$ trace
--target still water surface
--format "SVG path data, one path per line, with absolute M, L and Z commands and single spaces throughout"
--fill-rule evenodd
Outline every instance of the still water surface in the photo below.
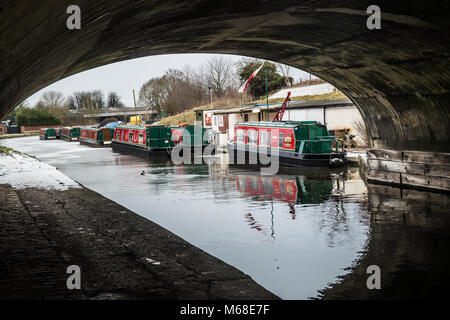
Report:
M 227 165 L 227 155 L 221 155 L 207 159 L 209 164 L 197 165 L 174 165 L 167 161 L 150 162 L 136 157 L 114 153 L 109 149 L 98 149 L 58 140 L 40 141 L 37 136 L 4 140 L 1 144 L 36 157 L 45 162 L 56 167 L 72 179 L 171 231 L 196 246 L 248 274 L 257 282 L 283 299 L 304 299 L 318 296 L 318 291 L 333 283 L 358 259 L 368 242 L 370 216 L 367 209 L 367 189 L 355 168 L 333 170 L 323 169 L 289 170 L 276 176 L 262 177 L 257 170 Z

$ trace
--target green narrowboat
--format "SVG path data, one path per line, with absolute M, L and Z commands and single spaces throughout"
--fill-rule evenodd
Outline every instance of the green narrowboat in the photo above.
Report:
M 114 137 L 112 141 L 112 145 L 113 151 L 145 157 L 149 157 L 151 155 L 169 155 L 175 143 L 172 140 L 172 127 L 159 125 L 157 126 L 124 125 L 121 126 L 117 126 L 114 130 Z
M 152 156 L 169 156 L 176 145 L 181 144 L 183 147 L 188 146 L 200 146 L 203 148 L 208 145 L 208 141 L 204 139 L 206 129 L 198 126 L 196 129 L 193 125 L 178 127 L 159 125 L 138 126 L 134 125 L 126 125 L 124 126 L 116 126 L 112 143 L 113 151 L 116 151 L 145 157 Z
M 71 141 L 79 140 L 80 134 L 80 128 L 78 127 L 65 127 L 61 129 L 60 138 L 61 139 L 65 140 L 70 142 Z
M 111 147 L 111 140 L 112 136 L 110 128 L 97 128 L 85 127 L 80 129 L 80 136 L 79 138 L 80 144 L 83 144 L 95 147 Z
M 245 122 L 236 124 L 235 129 L 234 141 L 228 143 L 227 147 L 229 155 L 239 164 L 256 164 L 258 165 L 263 163 L 260 158 L 263 153 L 264 157 L 278 154 L 277 157 L 280 165 L 291 166 L 327 167 L 340 165 L 344 163 L 345 157 L 342 140 L 329 135 L 327 127 L 315 121 L 277 121 L 275 122 Z
M 39 136 L 41 140 L 55 139 L 57 138 L 57 134 L 55 129 L 51 128 L 41 128 L 40 131 L 40 136 Z
M 197 125 L 187 125 L 174 130 L 180 130 L 181 135 L 182 137 L 181 141 L 181 145 L 195 147 L 200 146 L 203 148 L 210 144 L 210 140 L 208 138 L 207 129 Z

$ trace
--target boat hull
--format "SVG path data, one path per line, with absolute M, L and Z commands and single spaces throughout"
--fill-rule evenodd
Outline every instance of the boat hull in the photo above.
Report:
M 345 153 L 306 154 L 304 154 L 280 150 L 278 159 L 279 165 L 293 167 L 335 167 L 344 164 L 345 160 Z M 227 144 L 227 150 L 233 164 L 258 165 L 264 165 L 264 158 L 261 163 L 260 155 L 258 147 L 244 146 L 238 146 L 235 144 Z M 271 151 L 269 148 L 264 155 L 271 156 Z
M 40 140 L 53 140 L 58 138 L 56 136 L 52 136 L 48 137 L 40 135 L 40 137 L 39 135 Z
M 146 158 L 157 156 L 170 157 L 170 150 L 164 149 L 151 149 L 145 146 L 141 146 L 133 145 L 128 143 L 124 143 L 112 141 L 112 148 L 114 152 L 117 152 L 141 157 Z
M 60 140 L 64 140 L 70 142 L 78 141 L 80 139 L 77 137 L 69 137 L 61 135 L 60 138 Z
M 104 142 L 91 139 L 87 139 L 80 137 L 79 140 L 80 144 L 86 145 L 97 148 L 107 148 L 111 147 L 111 144 L 107 144 Z

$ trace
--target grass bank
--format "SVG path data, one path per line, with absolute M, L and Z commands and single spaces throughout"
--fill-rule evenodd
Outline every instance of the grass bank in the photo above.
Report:
M 327 93 L 329 94 L 316 95 L 312 95 L 293 97 L 292 96 L 291 101 L 309 101 L 330 100 L 336 100 L 340 99 L 347 98 L 342 92 L 338 91 L 337 92 Z M 284 102 L 285 98 L 280 98 L 276 99 L 269 99 L 269 103 L 280 103 Z M 255 101 L 252 103 L 258 104 L 262 104 L 266 103 L 266 99 L 260 99 Z
M 159 122 L 164 125 L 179 125 L 185 123 L 193 124 L 196 119 L 196 114 L 194 110 L 201 109 L 201 110 L 216 109 L 231 107 L 235 107 L 240 105 L 239 101 L 236 98 L 232 99 L 223 99 L 215 101 L 213 105 L 209 105 L 197 107 L 175 115 L 166 117 L 160 120 Z M 327 94 L 302 96 L 296 97 L 291 98 L 291 101 L 307 101 L 330 100 L 336 100 L 346 98 L 346 96 L 342 92 L 338 91 Z M 266 103 L 266 99 L 260 99 L 249 103 L 243 104 L 245 105 L 262 104 Z M 269 103 L 281 103 L 285 101 L 284 97 L 279 99 L 269 99 Z

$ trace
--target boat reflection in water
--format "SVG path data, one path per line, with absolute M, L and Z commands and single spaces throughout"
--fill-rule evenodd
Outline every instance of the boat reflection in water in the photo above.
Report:
M 248 197 L 264 200 L 270 199 L 287 203 L 293 220 L 296 218 L 296 210 L 294 204 L 317 204 L 324 200 L 328 199 L 332 193 L 333 185 L 331 180 L 318 181 L 308 180 L 303 177 L 282 178 L 274 177 L 267 177 L 243 175 L 237 175 L 236 180 L 237 190 Z M 247 219 L 252 219 L 251 214 L 247 214 Z
M 167 158 L 144 159 L 112 152 L 107 149 L 97 149 L 55 141 L 39 142 L 37 137 L 2 140 L 2 145 L 27 153 L 51 164 L 73 179 L 176 234 L 192 244 L 246 273 L 267 289 L 284 299 L 324 298 L 329 299 L 449 298 L 450 274 L 450 195 L 366 184 L 360 177 L 358 168 L 346 167 L 337 169 L 293 168 L 280 168 L 280 172 L 273 176 L 261 176 L 258 169 L 229 165 L 227 155 L 218 155 L 205 158 L 202 165 L 175 165 Z M 368 290 L 366 283 L 368 276 L 367 267 L 371 265 L 378 265 L 381 270 L 381 290 Z

